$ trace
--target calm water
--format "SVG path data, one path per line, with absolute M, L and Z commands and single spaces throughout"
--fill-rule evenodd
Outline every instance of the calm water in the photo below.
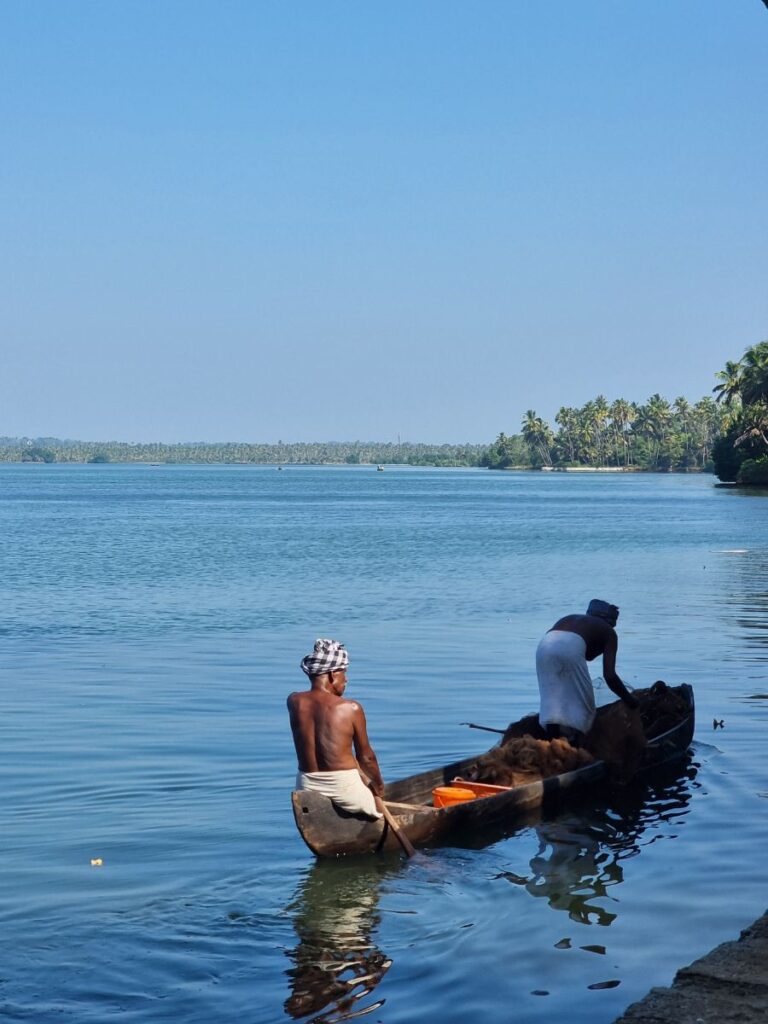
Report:
M 653 985 L 668 984 L 677 968 L 740 930 L 766 909 L 768 670 L 768 498 L 714 488 L 711 477 L 620 477 L 355 468 L 0 466 L 2 778 L 0 1018 L 20 1022 L 238 1022 L 332 1021 L 372 1007 L 368 1021 L 464 1022 L 469 1014 L 494 1022 L 609 1022 Z M 693 682 L 699 723 L 692 760 L 652 786 L 530 821 L 509 834 L 481 836 L 473 848 L 434 850 L 417 863 L 394 858 L 316 864 L 294 829 L 288 797 L 295 767 L 284 705 L 288 690 L 305 684 L 297 664 L 317 636 L 338 636 L 351 650 L 350 694 L 362 699 L 385 778 L 393 778 L 485 748 L 488 738 L 459 724 L 467 719 L 497 727 L 536 707 L 534 645 L 559 614 L 581 608 L 596 595 L 621 605 L 619 671 L 632 684 Z

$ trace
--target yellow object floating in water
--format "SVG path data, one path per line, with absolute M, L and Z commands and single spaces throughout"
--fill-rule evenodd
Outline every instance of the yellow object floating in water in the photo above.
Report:
M 103 865 L 103 858 L 92 858 L 90 861 L 91 866 L 95 867 L 99 867 Z

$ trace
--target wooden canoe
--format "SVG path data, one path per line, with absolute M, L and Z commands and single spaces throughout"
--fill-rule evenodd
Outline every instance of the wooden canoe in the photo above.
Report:
M 605 780 L 608 770 L 604 761 L 596 761 L 579 769 L 505 790 L 497 795 L 469 801 L 442 808 L 431 807 L 433 788 L 448 784 L 478 760 L 476 755 L 387 784 L 385 788 L 386 803 L 397 824 L 415 847 L 450 842 L 451 837 L 511 825 L 527 811 L 566 798 L 570 792 Z M 309 791 L 293 791 L 292 796 L 293 813 L 299 833 L 313 853 L 321 857 L 333 857 L 399 850 L 398 840 L 386 822 L 349 814 L 337 808 L 328 797 Z M 648 741 L 639 774 L 644 774 L 659 766 L 684 756 L 693 737 L 695 714 L 693 690 L 689 684 L 673 688 L 688 704 L 688 712 L 676 726 Z

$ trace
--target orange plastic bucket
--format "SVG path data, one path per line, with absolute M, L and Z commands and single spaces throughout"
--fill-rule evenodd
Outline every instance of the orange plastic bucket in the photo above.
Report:
M 511 787 L 465 781 L 456 777 L 449 786 L 444 786 L 433 789 L 433 807 L 446 807 L 461 802 L 498 795 L 499 793 L 508 792 Z
M 434 807 L 447 807 L 458 803 L 475 799 L 475 795 L 470 789 L 451 786 L 441 786 L 433 789 L 432 793 Z
M 504 792 L 508 792 L 511 787 L 491 784 L 466 781 L 460 778 L 455 778 L 451 783 L 451 787 L 465 789 L 471 791 L 475 798 L 490 797 Z

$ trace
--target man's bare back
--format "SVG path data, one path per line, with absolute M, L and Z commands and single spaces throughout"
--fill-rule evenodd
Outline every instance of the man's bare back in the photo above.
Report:
M 616 637 L 615 631 L 607 622 L 592 615 L 580 614 L 572 614 L 561 617 L 551 629 L 576 633 L 583 638 L 586 644 L 586 660 L 591 661 L 604 652 L 606 648 Z
M 292 693 L 287 700 L 299 769 L 305 772 L 345 770 L 358 767 L 352 752 L 354 737 L 354 714 L 361 709 L 357 703 L 320 690 L 311 690 Z
M 376 756 L 368 739 L 366 719 L 362 706 L 357 701 L 342 699 L 347 682 L 346 663 L 348 659 L 342 645 L 334 641 L 317 640 L 315 652 L 302 661 L 302 668 L 310 678 L 311 690 L 293 692 L 287 700 L 291 726 L 299 769 L 301 773 L 336 772 L 358 769 L 377 796 L 383 796 L 384 784 Z

